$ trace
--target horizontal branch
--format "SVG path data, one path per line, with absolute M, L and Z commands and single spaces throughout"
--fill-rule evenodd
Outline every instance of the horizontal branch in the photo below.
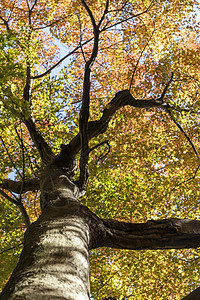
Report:
M 0 184 L 0 188 L 4 189 L 17 194 L 22 194 L 29 191 L 35 191 L 39 189 L 39 179 L 35 178 L 34 179 L 26 180 L 22 182 L 23 181 L 16 181 L 8 179 L 6 179 L 1 183 Z
M 102 223 L 101 226 L 101 232 L 100 236 L 98 240 L 99 245 L 94 245 L 96 249 L 96 247 L 108 247 L 120 249 L 138 250 L 153 249 L 175 249 L 196 248 L 200 246 L 200 221 L 194 220 L 182 219 L 184 220 L 171 218 L 172 219 L 156 220 L 151 220 L 144 223 L 129 223 L 121 222 L 114 220 L 106 219 L 108 220 L 102 220 L 103 224 L 103 235 L 102 232 Z

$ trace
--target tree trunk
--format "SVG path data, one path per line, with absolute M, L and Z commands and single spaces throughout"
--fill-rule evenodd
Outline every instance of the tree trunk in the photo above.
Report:
M 42 214 L 37 221 L 30 226 L 25 234 L 24 243 L 24 247 L 18 264 L 0 297 L 1 300 L 7 299 L 12 300 L 46 300 L 54 299 L 89 300 L 90 275 L 89 254 L 90 235 L 89 226 L 89 210 L 78 202 L 75 196 L 77 191 L 76 185 L 72 183 L 66 175 L 66 170 L 52 166 L 48 166 L 43 174 L 41 182 L 41 198 Z
M 87 222 L 88 221 L 82 206 L 77 202 L 70 200 L 68 205 L 64 208 L 62 206 L 59 210 L 50 209 L 45 213 L 34 223 L 30 226 L 25 235 L 24 248 L 19 262 L 0 298 L 2 300 L 7 299 L 12 300 L 39 299 L 43 300 L 56 299 L 71 299 L 76 300 L 78 299 L 89 300 L 89 276 L 90 272 L 89 259 L 89 228 Z
M 116 220 L 106 220 L 100 219 L 87 208 L 78 202 L 79 190 L 78 186 L 69 179 L 73 166 L 58 167 L 60 162 L 63 166 L 62 157 L 58 157 L 44 170 L 41 180 L 41 204 L 42 214 L 36 222 L 29 226 L 25 234 L 24 243 L 24 247 L 19 262 L 5 288 L 0 296 L 0 300 L 52 300 L 56 299 L 77 300 L 89 300 L 90 290 L 90 277 L 89 250 L 100 247 L 108 247 L 122 249 L 132 249 L 136 250 L 149 249 L 172 249 L 195 248 L 200 246 L 200 221 L 194 220 L 184 220 L 174 219 L 151 221 L 139 224 L 120 222 Z

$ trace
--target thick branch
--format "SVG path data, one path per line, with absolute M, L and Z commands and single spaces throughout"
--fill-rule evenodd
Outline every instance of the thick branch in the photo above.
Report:
M 92 13 L 90 9 L 84 0 L 81 0 L 83 5 L 85 8 L 91 20 L 94 32 L 94 40 L 93 49 L 90 57 L 88 61 L 86 62 L 85 67 L 83 86 L 82 104 L 79 119 L 79 127 L 81 146 L 80 169 L 79 186 L 81 190 L 85 190 L 86 188 L 87 183 L 88 179 L 88 167 L 89 149 L 88 140 L 89 142 L 88 131 L 89 108 L 90 102 L 90 80 L 91 68 L 96 58 L 98 53 L 99 33 L 99 29 L 98 29 L 94 18 Z
M 22 182 L 23 181 L 14 181 L 9 179 L 5 179 L 1 184 L 0 182 L 0 187 L 14 193 L 19 194 L 25 193 L 29 191 L 35 191 L 39 189 L 39 179 L 35 178 L 34 179 L 26 180 Z M 14 204 L 16 204 L 15 202 Z
M 148 249 L 173 249 L 196 248 L 200 246 L 200 221 L 184 219 L 184 220 L 179 219 L 151 220 L 145 223 L 129 223 L 121 222 L 114 220 L 102 220 L 104 227 L 104 233 L 98 238 L 99 245 L 95 245 L 96 248 L 102 246 L 121 249 L 139 250 Z M 102 231 L 102 224 L 101 229 Z
M 21 201 L 18 205 L 19 208 L 22 214 L 22 215 L 26 228 L 28 228 L 31 223 L 30 224 L 30 219 L 24 206 L 22 202 Z
M 37 128 L 31 117 L 27 118 L 29 119 L 24 119 L 23 121 L 27 128 L 36 147 L 38 151 L 43 162 L 46 164 L 52 160 L 55 156 L 50 147 L 46 142 Z
M 98 120 L 94 121 L 90 121 L 88 124 L 88 138 L 89 140 L 94 137 L 96 137 L 106 131 L 109 123 L 112 118 L 119 109 L 124 106 L 129 105 L 134 107 L 145 108 L 160 107 L 167 108 L 166 104 L 161 101 L 164 99 L 158 98 L 160 99 L 142 100 L 138 100 L 134 99 L 129 90 L 125 90 L 118 92 L 108 105 L 106 107 L 103 112 L 103 113 L 102 117 Z M 77 136 L 72 139 L 69 145 L 73 154 L 77 154 L 80 150 L 81 149 L 80 134 L 77 135 Z

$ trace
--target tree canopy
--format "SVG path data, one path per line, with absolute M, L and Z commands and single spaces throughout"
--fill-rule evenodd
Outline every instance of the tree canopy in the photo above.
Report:
M 0 168 L 0 252 L 1 256 L 0 277 L 0 287 L 3 288 L 18 260 L 22 247 L 23 235 L 26 228 L 40 216 L 39 190 L 39 180 L 45 165 L 69 145 L 73 148 L 79 162 L 79 171 L 72 180 L 78 180 L 82 191 L 86 189 L 88 173 L 87 166 L 89 161 L 89 180 L 86 194 L 80 197 L 80 202 L 102 219 L 112 219 L 131 223 L 142 223 L 152 220 L 174 218 L 198 220 L 200 211 L 199 200 L 200 177 L 199 172 L 200 100 L 199 96 L 200 74 L 200 31 L 197 15 L 200 1 L 190 0 L 167 1 L 163 0 L 122 0 L 118 1 L 86 0 L 1 0 L 0 7 L 0 146 L 1 161 Z M 180 299 L 199 285 L 200 254 L 198 249 L 146 250 L 118 250 L 107 248 L 91 249 L 91 294 L 94 299 L 104 299 L 111 297 L 118 299 Z M 119 93 L 123 94 L 126 100 L 116 100 Z

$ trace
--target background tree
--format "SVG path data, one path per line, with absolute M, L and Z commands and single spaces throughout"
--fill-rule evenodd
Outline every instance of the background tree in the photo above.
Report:
M 0 274 L 3 287 L 17 262 L 21 250 L 24 230 L 28 227 L 24 242 L 24 249 L 19 263 L 0 298 L 7 299 L 89 299 L 89 271 L 88 254 L 90 249 L 91 267 L 91 294 L 94 299 L 180 299 L 199 285 L 199 252 L 197 248 L 200 244 L 199 213 L 199 155 L 199 26 L 196 20 L 198 1 L 111 1 L 31 1 L 1 1 L 0 8 L 1 31 L 0 40 L 0 94 L 1 190 L 1 265 Z M 56 66 L 64 65 L 58 73 Z M 42 210 L 39 206 L 39 196 Z

